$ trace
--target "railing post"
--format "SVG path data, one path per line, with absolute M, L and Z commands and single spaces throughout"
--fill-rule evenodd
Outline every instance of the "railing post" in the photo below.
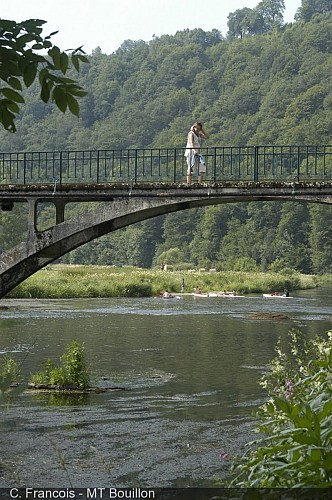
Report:
M 258 154 L 259 146 L 254 146 L 254 182 L 258 182 L 258 176 L 259 178 L 258 171 L 258 165 L 259 167 L 258 158 Z
M 23 173 L 23 183 L 25 186 L 26 180 L 26 153 L 24 153 L 23 166 L 24 164 Z M 18 159 L 18 154 L 17 157 Z
M 97 185 L 99 182 L 99 150 L 97 150 L 97 164 L 96 179 Z
M 62 151 L 60 151 L 59 164 L 59 182 L 61 185 L 62 181 Z
M 213 164 L 213 182 L 216 182 L 216 174 L 217 164 L 216 166 L 217 162 L 216 157 L 217 149 L 218 148 L 214 147 L 214 151 Z
M 298 146 L 297 151 L 297 179 L 298 183 L 300 179 L 300 163 L 301 159 L 300 154 L 300 146 Z
M 138 151 L 139 150 L 135 149 L 135 153 L 134 166 L 134 182 L 137 183 L 137 177 L 138 161 Z
M 174 148 L 174 153 L 173 170 L 173 182 L 175 185 L 176 181 L 176 162 L 177 150 L 178 149 Z

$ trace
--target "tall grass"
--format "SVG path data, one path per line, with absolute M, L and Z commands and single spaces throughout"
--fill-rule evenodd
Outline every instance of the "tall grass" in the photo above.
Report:
M 56 298 L 131 297 L 146 297 L 159 294 L 161 290 L 167 290 L 174 293 L 180 293 L 182 278 L 185 282 L 185 293 L 192 293 L 195 287 L 199 287 L 204 291 L 236 290 L 240 294 L 258 293 L 278 291 L 286 288 L 290 290 L 312 288 L 318 285 L 318 277 L 296 273 L 264 273 L 228 271 L 224 272 L 204 273 L 184 271 L 162 271 L 158 269 L 143 269 L 131 267 L 83 266 L 59 265 L 52 265 L 38 272 L 26 280 L 10 292 L 6 297 L 15 298 Z

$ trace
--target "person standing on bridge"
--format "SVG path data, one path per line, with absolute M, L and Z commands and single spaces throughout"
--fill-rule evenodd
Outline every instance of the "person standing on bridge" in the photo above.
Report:
M 193 175 L 194 169 L 198 171 L 198 183 L 201 184 L 203 179 L 203 174 L 206 173 L 206 167 L 205 163 L 201 158 L 199 154 L 200 150 L 201 144 L 202 139 L 208 139 L 209 136 L 207 132 L 205 132 L 200 122 L 195 122 L 192 126 L 188 134 L 187 139 L 187 143 L 185 153 L 187 164 L 187 184 L 191 184 Z

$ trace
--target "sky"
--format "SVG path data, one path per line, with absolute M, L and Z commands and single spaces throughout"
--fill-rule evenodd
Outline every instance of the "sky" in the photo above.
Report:
M 227 25 L 227 18 L 230 12 L 246 7 L 251 8 L 256 7 L 260 0 L 234 0 L 230 2 L 221 0 L 0 0 L 0 18 L 21 21 L 32 18 L 46 20 L 43 31 L 43 36 L 47 35 L 54 31 L 60 32 L 51 38 L 52 42 L 63 50 L 76 48 L 83 45 L 83 49 L 88 55 L 99 46 L 103 53 L 109 54 L 117 50 L 125 40 L 139 40 L 150 41 L 154 36 L 173 35 L 179 30 L 201 28 L 206 31 L 217 29 L 225 36 L 228 30 Z M 285 0 L 284 22 L 292 22 L 297 9 L 301 6 L 301 0 Z

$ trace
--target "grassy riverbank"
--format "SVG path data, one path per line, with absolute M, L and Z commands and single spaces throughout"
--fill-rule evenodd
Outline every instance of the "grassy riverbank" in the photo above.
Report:
M 285 289 L 292 290 L 314 288 L 322 282 L 323 278 L 292 272 L 286 274 L 276 273 L 222 272 L 175 271 L 162 271 L 158 269 L 142 269 L 130 267 L 84 266 L 58 265 L 51 265 L 35 274 L 16 287 L 7 297 L 14 298 L 79 298 L 108 297 L 147 297 L 159 294 L 160 290 L 166 290 L 178 294 L 181 290 L 181 280 L 185 280 L 185 292 L 189 293 L 193 292 L 194 287 L 200 287 L 203 291 L 236 290 L 239 294 L 259 293 L 277 291 Z M 332 281 L 331 277 L 324 280 Z

